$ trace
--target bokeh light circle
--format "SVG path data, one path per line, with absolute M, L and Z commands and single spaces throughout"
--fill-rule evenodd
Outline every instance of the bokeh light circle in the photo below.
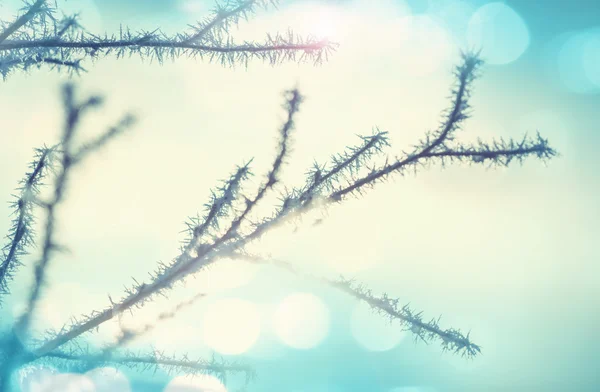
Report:
M 530 36 L 528 28 L 525 22 L 518 13 L 506 4 L 498 2 L 494 2 L 485 5 L 479 8 L 472 16 L 469 22 L 467 30 L 467 42 L 470 47 L 478 50 L 481 49 L 483 58 L 487 63 L 500 65 L 510 63 L 518 59 L 526 50 L 530 43 Z
M 582 58 L 584 71 L 589 80 L 598 87 L 600 88 L 600 30 L 599 30 L 590 34 L 583 48 L 583 54 Z
M 96 392 L 130 392 L 131 390 L 130 384 L 128 378 L 118 369 L 111 367 L 102 367 L 100 368 L 96 368 L 85 373 L 86 376 L 93 382 Z
M 326 306 L 319 298 L 312 294 L 308 293 L 295 293 L 284 298 L 278 306 L 275 312 L 273 322 L 276 335 L 282 342 L 291 347 L 298 349 L 307 349 L 315 347 L 328 335 L 330 320 L 329 312 Z
M 401 50 L 405 55 L 402 60 L 402 66 L 408 68 L 407 71 L 416 76 L 423 76 L 435 72 L 449 64 L 456 48 L 450 33 L 439 23 L 433 18 L 426 16 L 419 15 L 417 16 L 410 16 L 400 19 L 399 23 L 406 25 L 407 36 L 403 38 L 403 45 Z
M 17 383 L 19 387 L 19 392 L 39 392 L 45 390 L 52 380 L 52 379 L 58 372 L 55 368 L 44 366 L 39 366 L 31 365 L 25 367 L 14 373 L 13 377 L 17 379 Z
M 38 389 L 32 389 L 31 392 L 58 392 L 56 391 L 65 392 L 97 392 L 93 381 L 85 375 L 72 373 L 60 373 L 48 378 L 44 384 Z
M 170 381 L 163 391 L 164 392 L 227 392 L 227 390 L 221 381 L 215 377 L 210 375 L 199 375 L 194 377 L 181 376 L 176 377 Z
M 387 318 L 372 311 L 369 307 L 362 304 L 358 304 L 351 315 L 350 328 L 353 336 L 358 343 L 365 348 L 371 351 L 387 351 L 393 348 L 401 342 L 406 335 L 406 332 L 402 330 L 399 324 L 392 322 Z
M 206 344 L 217 352 L 227 355 L 238 355 L 243 353 L 250 349 L 256 342 L 260 334 L 261 326 L 260 316 L 256 306 L 251 302 L 239 299 L 223 299 L 215 302 L 208 306 L 203 319 L 203 338 Z
M 563 35 L 560 40 L 559 49 L 556 55 L 556 62 L 560 79 L 564 86 L 572 92 L 581 93 L 595 93 L 600 92 L 600 49 L 600 28 L 596 28 Z

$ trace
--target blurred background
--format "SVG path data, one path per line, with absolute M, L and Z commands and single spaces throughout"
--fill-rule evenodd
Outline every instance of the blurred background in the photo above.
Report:
M 600 6 L 597 1 L 369 0 L 282 1 L 278 10 L 262 11 L 230 32 L 239 40 L 256 39 L 292 27 L 297 33 L 327 36 L 341 46 L 323 65 L 285 64 L 275 67 L 255 61 L 233 69 L 191 58 L 157 64 L 133 58 L 108 58 L 84 65 L 89 71 L 76 78 L 81 94 L 100 93 L 107 97 L 105 108 L 85 119 L 83 136 L 89 137 L 111 125 L 126 111 L 133 111 L 140 119 L 134 130 L 101 151 L 74 172 L 66 203 L 59 209 L 59 237 L 71 252 L 55 258 L 36 326 L 41 331 L 108 304 L 107 293 L 118 299 L 133 276 L 141 282 L 158 261 L 176 257 L 185 219 L 201 211 L 217 182 L 252 157 L 256 184 L 271 163 L 282 118 L 282 91 L 297 86 L 306 97 L 297 121 L 292 154 L 283 178 L 287 185 L 299 185 L 312 161 L 324 162 L 377 127 L 390 133 L 392 157 L 416 144 L 425 131 L 435 128 L 449 102 L 453 66 L 460 62 L 460 49 L 481 48 L 486 65 L 473 90 L 473 115 L 457 136 L 463 141 L 517 138 L 539 131 L 561 155 L 545 164 L 533 159 L 501 169 L 462 165 L 438 166 L 380 184 L 360 198 L 311 215 L 301 223 L 272 233 L 251 249 L 290 262 L 302 270 L 328 277 L 347 276 L 423 311 L 425 320 L 443 315 L 439 324 L 471 332 L 472 341 L 482 346 L 482 354 L 471 361 L 442 351 L 437 344 L 425 345 L 345 294 L 271 268 L 224 260 L 174 291 L 171 297 L 143 310 L 131 323 L 152 320 L 155 313 L 196 292 L 211 294 L 133 344 L 135 350 L 152 346 L 170 355 L 188 354 L 190 358 L 210 357 L 212 353 L 253 365 L 258 375 L 247 390 L 301 392 L 600 391 L 600 300 L 598 230 L 600 67 Z M 8 201 L 32 156 L 32 148 L 57 142 L 63 122 L 59 88 L 69 77 L 43 69 L 27 75 L 16 74 L 0 84 L 0 193 Z M 82 25 L 92 33 L 117 32 L 121 23 L 132 28 L 176 32 L 204 17 L 214 4 L 210 1 L 60 0 L 57 7 L 67 14 L 80 11 Z M 73 381 L 72 391 L 226 391 L 211 377 L 191 379 L 169 375 L 166 368 L 149 375 L 126 369 L 98 369 Z M 32 268 L 22 268 L 0 318 L 6 325 L 18 313 L 32 278 Z M 22 391 L 43 391 L 44 379 L 55 369 L 26 368 L 19 384 Z M 88 338 L 98 344 L 115 337 L 116 325 L 108 324 Z M 0 18 L 12 18 L 20 3 L 6 0 L 0 6 Z M 10 208 L 2 203 L 0 232 L 8 232 Z M 233 379 L 227 390 L 233 391 L 242 380 Z M 313 227 L 312 221 L 324 217 L 323 223 Z

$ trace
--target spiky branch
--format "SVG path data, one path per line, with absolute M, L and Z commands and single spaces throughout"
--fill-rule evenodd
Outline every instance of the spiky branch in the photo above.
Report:
M 10 204 L 13 210 L 14 218 L 11 223 L 10 233 L 6 236 L 8 241 L 2 249 L 2 256 L 0 264 L 0 305 L 2 305 L 2 297 L 9 293 L 8 283 L 11 281 L 16 270 L 21 265 L 20 258 L 27 254 L 27 247 L 32 246 L 34 242 L 34 231 L 35 217 L 33 210 L 36 205 L 43 179 L 52 171 L 53 164 L 53 160 L 56 150 L 56 146 L 52 147 L 44 147 L 35 150 L 35 156 L 29 167 L 31 171 L 26 174 L 18 189 L 19 195 L 15 195 L 15 201 Z
M 284 200 L 283 204 L 273 216 L 265 218 L 257 223 L 249 222 L 252 228 L 245 233 L 237 232 L 241 224 L 239 217 L 233 219 L 228 229 L 210 245 L 205 244 L 197 249 L 197 256 L 183 262 L 177 262 L 177 269 L 167 265 L 157 274 L 152 282 L 135 285 L 122 300 L 101 312 L 91 315 L 65 333 L 49 341 L 37 351 L 41 355 L 52 350 L 111 319 L 114 315 L 142 304 L 153 296 L 171 288 L 177 282 L 222 258 L 230 256 L 233 252 L 238 251 L 279 225 L 317 206 L 341 201 L 347 196 L 360 191 L 380 181 L 393 172 L 401 173 L 418 164 L 423 165 L 435 159 L 441 162 L 445 156 L 460 160 L 469 159 L 474 163 L 481 163 L 487 160 L 496 164 L 508 164 L 512 158 L 521 158 L 533 154 L 541 158 L 552 157 L 555 153 L 541 137 L 537 140 L 520 143 L 513 142 L 514 148 L 495 148 L 489 145 L 476 149 L 461 145 L 452 149 L 445 144 L 456 128 L 467 116 L 469 88 L 473 80 L 476 69 L 472 64 L 480 64 L 476 57 L 465 55 L 463 63 L 458 69 L 458 86 L 450 113 L 443 128 L 435 136 L 427 135 L 423 142 L 411 153 L 393 163 L 388 163 L 378 168 L 368 170 L 368 174 L 360 177 L 360 171 L 350 167 L 349 162 L 359 159 L 351 155 L 346 159 L 338 159 L 330 172 L 347 174 L 349 185 L 339 187 L 328 193 L 319 193 L 313 185 L 315 181 L 314 176 L 308 179 L 304 189 L 295 189 Z M 385 141 L 380 134 L 375 134 L 370 140 L 376 141 L 375 145 L 380 145 Z M 257 200 L 247 199 L 244 211 L 253 206 Z M 483 156 L 485 160 L 473 161 L 473 156 Z M 230 234 L 234 229 L 237 234 L 233 239 Z M 360 167 L 364 171 L 367 166 L 367 161 Z M 307 193 L 312 186 L 315 191 Z M 293 195 L 306 195 L 299 198 Z M 361 151 L 361 147 L 357 147 L 356 151 Z
M 361 137 L 361 143 L 333 157 L 329 165 L 316 163 L 307 173 L 304 185 L 286 190 L 281 197 L 281 202 L 269 216 L 258 217 L 255 206 L 265 201 L 265 195 L 282 185 L 280 172 L 289 153 L 290 137 L 302 97 L 297 90 L 287 91 L 285 107 L 287 118 L 279 132 L 280 139 L 274 161 L 264 180 L 252 194 L 246 190 L 246 181 L 250 174 L 249 163 L 240 167 L 215 191 L 206 207 L 206 215 L 188 222 L 190 236 L 182 248 L 181 254 L 168 264 L 161 264 L 148 282 L 135 281 L 121 300 L 113 301 L 103 310 L 93 312 L 42 341 L 37 347 L 27 348 L 15 338 L 9 336 L 10 346 L 2 366 L 1 383 L 5 381 L 12 370 L 19 365 L 49 357 L 64 355 L 60 347 L 76 342 L 85 333 L 96 329 L 125 311 L 133 312 L 159 294 L 166 296 L 171 288 L 223 258 L 232 258 L 244 253 L 247 246 L 275 228 L 316 208 L 341 203 L 349 197 L 358 195 L 395 173 L 402 175 L 409 171 L 436 163 L 445 164 L 457 161 L 473 164 L 506 165 L 530 156 L 543 160 L 553 157 L 556 153 L 540 135 L 533 139 L 525 137 L 520 141 L 502 140 L 490 143 L 480 142 L 474 145 L 462 144 L 455 141 L 456 132 L 469 115 L 472 83 L 476 78 L 481 62 L 475 54 L 465 54 L 461 65 L 456 68 L 456 85 L 453 89 L 451 106 L 445 113 L 440 127 L 427 135 L 410 151 L 393 158 L 384 155 L 384 150 L 389 144 L 386 133 L 376 130 L 371 136 Z M 471 357 L 479 353 L 481 348 L 455 328 L 443 329 L 437 324 L 439 320 L 423 321 L 421 314 L 385 295 L 377 296 L 369 289 L 351 280 L 317 279 L 366 303 L 379 312 L 400 322 L 400 327 L 413 333 L 423 341 L 441 340 L 443 348 Z M 54 206 L 61 201 L 69 167 L 112 137 L 112 131 L 74 151 L 70 145 L 70 140 L 82 110 L 97 103 L 95 97 L 78 106 L 72 102 L 72 90 L 67 89 L 65 104 L 67 111 L 67 126 L 61 143 L 62 153 L 61 169 L 56 182 L 53 201 L 44 204 L 48 214 L 42 258 L 36 268 L 36 281 L 30 297 L 28 311 L 16 324 L 16 329 L 26 329 L 43 283 L 46 268 L 50 260 L 49 253 L 56 246 L 53 239 Z M 94 360 L 121 361 L 113 355 L 113 349 L 109 347 Z M 92 356 L 85 352 L 73 356 L 90 363 Z M 159 317 L 157 321 L 175 316 L 178 308 Z M 119 339 L 118 344 L 125 344 L 130 339 L 127 331 Z M 153 327 L 147 326 L 135 333 L 142 333 Z M 287 268 L 295 272 L 294 268 L 288 264 Z
M 121 28 L 118 34 L 107 34 L 99 35 L 88 32 L 80 26 L 76 15 L 57 18 L 56 11 L 47 1 L 38 0 L 34 3 L 25 3 L 21 16 L 11 23 L 1 22 L 0 45 L 0 73 L 5 78 L 12 72 L 47 65 L 77 73 L 85 70 L 80 63 L 86 59 L 94 60 L 104 56 L 113 55 L 119 57 L 136 54 L 143 58 L 161 62 L 183 57 L 199 58 L 218 62 L 226 66 L 247 65 L 250 60 L 257 59 L 273 64 L 289 61 L 299 62 L 308 61 L 319 63 L 326 59 L 338 45 L 329 41 L 295 35 L 291 29 L 285 34 L 268 35 L 263 42 L 236 41 L 229 34 L 230 26 L 238 24 L 241 19 L 246 19 L 260 8 L 278 5 L 276 0 L 228 1 L 224 4 L 218 3 L 211 15 L 186 31 L 171 35 L 165 34 L 159 30 L 133 32 L 127 28 Z
M 100 105 L 102 101 L 99 97 L 94 96 L 80 103 L 75 101 L 73 86 L 65 85 L 63 96 L 63 103 L 66 111 L 65 115 L 66 119 L 60 143 L 60 166 L 54 186 L 52 197 L 49 201 L 39 201 L 46 211 L 46 223 L 44 229 L 41 256 L 34 269 L 34 283 L 29 295 L 24 312 L 18 319 L 13 328 L 14 332 L 5 345 L 7 358 L 0 371 L 0 390 L 4 390 L 8 381 L 8 376 L 12 370 L 13 362 L 18 362 L 18 356 L 22 354 L 22 344 L 19 340 L 18 333 L 24 336 L 28 333 L 33 313 L 35 312 L 45 281 L 48 268 L 51 262 L 53 253 L 62 248 L 55 239 L 56 215 L 56 210 L 58 206 L 64 199 L 66 187 L 72 168 L 96 150 L 102 147 L 111 139 L 123 132 L 133 123 L 133 117 L 129 115 L 123 117 L 119 123 L 91 142 L 79 147 L 74 146 L 74 136 L 82 114 Z
M 341 291 L 358 300 L 366 303 L 377 313 L 399 323 L 399 327 L 414 334 L 415 338 L 427 343 L 431 341 L 440 341 L 443 350 L 449 350 L 467 357 L 473 357 L 482 351 L 480 346 L 470 341 L 469 334 L 465 336 L 460 330 L 452 328 L 443 330 L 439 325 L 440 319 L 433 319 L 429 322 L 423 321 L 422 312 L 417 312 L 408 305 L 400 305 L 400 299 L 391 297 L 385 293 L 377 297 L 370 288 L 352 279 L 343 278 L 333 279 L 315 275 L 300 270 L 288 262 L 246 253 L 239 253 L 231 256 L 232 258 L 256 264 L 273 266 L 305 279 L 323 284 Z

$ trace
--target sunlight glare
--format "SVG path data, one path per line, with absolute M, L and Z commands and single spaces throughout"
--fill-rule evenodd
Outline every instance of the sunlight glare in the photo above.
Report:
M 295 12 L 295 21 L 294 26 L 297 31 L 312 35 L 318 38 L 328 38 L 332 39 L 337 38 L 345 31 L 343 21 L 345 13 L 338 7 L 316 3 L 303 4 Z

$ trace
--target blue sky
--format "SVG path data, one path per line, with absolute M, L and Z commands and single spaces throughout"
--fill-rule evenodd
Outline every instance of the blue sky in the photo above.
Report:
M 44 307 L 38 319 L 41 327 L 59 325 L 70 317 L 107 304 L 106 294 L 118 295 L 131 276 L 143 279 L 156 262 L 174 257 L 185 218 L 200 211 L 212 187 L 236 165 L 254 157 L 255 172 L 262 173 L 270 164 L 281 117 L 281 92 L 297 84 L 306 97 L 297 125 L 293 151 L 284 181 L 298 185 L 306 168 L 357 141 L 355 134 L 369 134 L 374 126 L 390 132 L 392 157 L 437 124 L 452 82 L 451 69 L 462 47 L 482 44 L 487 64 L 473 94 L 474 113 L 459 136 L 463 140 L 518 137 L 539 130 L 562 155 L 545 165 L 533 160 L 501 170 L 472 166 L 433 167 L 412 176 L 394 178 L 361 198 L 330 209 L 322 226 L 303 225 L 296 234 L 285 228 L 255 246 L 256 251 L 270 253 L 317 274 L 353 276 L 376 290 L 396 296 L 432 317 L 443 315 L 441 324 L 472 331 L 472 339 L 483 347 L 483 355 L 469 362 L 441 351 L 437 345 L 416 344 L 348 297 L 275 270 L 223 262 L 173 293 L 174 300 L 205 289 L 211 296 L 135 345 L 141 348 L 151 343 L 167 352 L 209 356 L 211 348 L 255 365 L 258 376 L 249 391 L 362 391 L 385 392 L 506 391 L 595 391 L 600 389 L 600 312 L 597 208 L 600 84 L 600 7 L 592 1 L 381 0 L 313 1 L 282 1 L 279 11 L 263 11 L 234 33 L 241 39 L 263 38 L 265 33 L 293 27 L 300 33 L 328 34 L 342 46 L 323 66 L 285 64 L 275 68 L 254 61 L 247 69 L 229 69 L 188 59 L 162 65 L 131 59 L 101 59 L 77 80 L 84 91 L 105 93 L 108 106 L 86 124 L 87 135 L 94 135 L 129 108 L 141 116 L 134 131 L 113 143 L 74 174 L 66 205 L 60 210 L 60 237 L 72 252 L 56 258 Z M 58 91 L 66 76 L 43 71 L 13 76 L 1 85 L 0 192 L 8 199 L 36 146 L 56 141 L 62 120 Z M 201 16 L 212 3 L 205 1 L 59 1 L 68 10 L 82 9 L 83 24 L 93 30 L 114 30 L 121 23 L 141 28 L 176 31 Z M 32 273 L 24 268 L 13 301 L 3 311 L 13 315 Z M 133 374 L 125 372 L 131 390 L 154 390 Z M 114 325 L 92 337 L 94 342 L 110 340 Z M 285 335 L 291 324 L 303 331 L 304 341 Z M 141 314 L 146 318 L 169 305 L 161 301 Z M 243 331 L 219 331 L 219 324 L 247 326 Z M 157 380 L 164 386 L 170 377 L 159 373 Z M 8 1 L 0 15 L 10 14 Z M 8 230 L 8 218 L 0 228 Z

